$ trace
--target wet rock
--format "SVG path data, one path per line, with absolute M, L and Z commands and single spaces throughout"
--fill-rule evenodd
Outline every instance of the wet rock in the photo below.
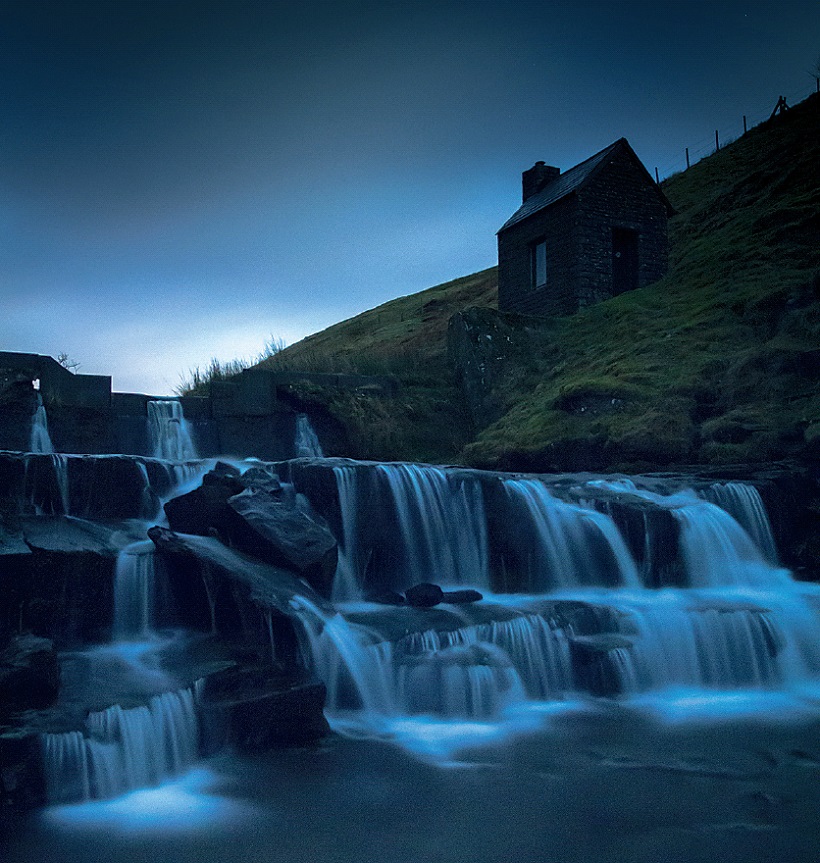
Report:
M 570 653 L 576 690 L 603 697 L 611 697 L 624 693 L 623 682 L 619 669 L 618 652 L 630 649 L 633 641 L 618 634 L 605 633 L 594 635 L 576 636 L 569 639 Z
M 86 643 L 104 641 L 110 639 L 113 607 L 113 585 L 117 553 L 133 540 L 144 539 L 141 526 L 133 522 L 99 524 L 80 519 L 55 516 L 27 516 L 19 520 L 23 536 L 32 553 L 25 565 L 16 575 L 13 567 L 5 572 L 4 582 L 8 577 L 8 587 L 0 596 L 0 609 L 17 617 L 25 628 L 41 636 L 53 639 L 60 649 L 70 649 Z
M 176 532 L 205 536 L 213 529 L 222 532 L 228 515 L 227 500 L 245 489 L 237 477 L 220 472 L 212 471 L 205 475 L 201 485 L 196 489 L 167 501 L 164 508 L 170 528 Z
M 430 583 L 420 583 L 405 590 L 405 597 L 407 604 L 411 606 L 427 608 L 432 607 L 444 601 L 444 593 L 440 586 Z
M 240 481 L 243 488 L 255 488 L 276 495 L 282 492 L 282 484 L 277 474 L 270 468 L 262 466 L 258 466 L 250 468 L 241 476 Z
M 468 604 L 482 600 L 483 596 L 479 591 L 472 589 L 461 589 L 450 591 L 443 591 L 443 595 L 442 602 L 452 604 Z
M 31 635 L 22 635 L 14 638 L 0 655 L 0 716 L 28 709 L 42 709 L 49 706 L 56 700 L 60 685 L 60 669 L 56 651 L 51 640 Z
M 336 568 L 338 552 L 336 541 L 323 519 L 294 501 L 278 497 L 264 490 L 251 488 L 229 499 L 228 506 L 227 531 L 233 545 L 243 551 L 271 564 L 297 573 L 323 595 L 329 596 Z
M 330 730 L 323 712 L 326 696 L 325 684 L 314 681 L 295 681 L 279 678 L 268 669 L 247 667 L 228 669 L 207 678 L 202 697 L 202 709 L 210 726 L 221 726 L 224 742 L 242 752 L 256 752 L 287 746 L 311 744 L 326 736 Z
M 0 733 L 0 835 L 2 835 L 2 818 L 4 813 L 13 812 L 21 813 L 45 805 L 46 799 L 45 778 L 43 772 L 39 734 L 21 729 L 14 729 Z
M 169 579 L 169 587 L 177 621 L 191 628 L 208 631 L 213 628 L 223 637 L 242 640 L 249 646 L 270 651 L 271 614 L 289 617 L 298 616 L 292 602 L 296 598 L 305 598 L 322 611 L 330 613 L 330 607 L 321 597 L 291 571 L 261 561 L 224 545 L 214 538 L 177 534 L 166 528 L 155 526 L 149 529 L 148 534 L 165 561 Z

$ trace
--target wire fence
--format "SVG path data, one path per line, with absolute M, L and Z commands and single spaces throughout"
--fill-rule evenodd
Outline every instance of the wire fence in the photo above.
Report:
M 654 167 L 654 175 L 657 181 L 661 182 L 673 175 L 683 171 L 741 137 L 746 132 L 770 118 L 776 105 L 772 104 L 767 108 L 761 108 L 754 113 L 742 115 L 734 123 L 715 130 L 710 137 L 694 142 L 689 147 L 683 147 L 679 159 L 663 167 Z M 794 106 L 816 92 L 820 92 L 820 80 L 816 80 L 813 85 L 808 85 L 800 91 L 785 96 L 788 106 Z

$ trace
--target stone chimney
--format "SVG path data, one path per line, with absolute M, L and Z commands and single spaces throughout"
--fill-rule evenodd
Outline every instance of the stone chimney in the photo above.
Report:
M 546 165 L 543 161 L 537 161 L 533 167 L 522 173 L 522 199 L 525 201 L 542 190 L 548 183 L 557 178 L 560 174 L 560 169 L 555 167 Z

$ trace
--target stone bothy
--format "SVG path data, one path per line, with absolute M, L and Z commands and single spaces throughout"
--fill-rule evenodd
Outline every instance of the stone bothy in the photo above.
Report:
M 499 310 L 536 316 L 570 315 L 581 308 L 659 280 L 666 272 L 668 264 L 667 220 L 672 211 L 670 204 L 626 140 L 622 138 L 563 174 L 558 168 L 539 162 L 522 174 L 523 204 L 498 231 L 499 287 Z

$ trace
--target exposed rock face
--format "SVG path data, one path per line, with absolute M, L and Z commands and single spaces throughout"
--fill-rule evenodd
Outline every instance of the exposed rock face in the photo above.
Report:
M 292 572 L 269 564 L 227 547 L 215 538 L 177 534 L 167 529 L 156 526 L 149 529 L 149 536 L 156 546 L 164 563 L 168 577 L 169 600 L 174 621 L 191 629 L 214 633 L 227 643 L 239 646 L 257 656 L 270 656 L 275 644 L 277 659 L 294 674 L 300 664 L 298 640 L 293 619 L 297 616 L 291 601 L 296 597 L 306 597 L 315 606 L 329 614 L 330 608 L 322 598 Z
M 27 812 L 46 803 L 46 790 L 41 761 L 41 747 L 38 734 L 17 729 L 13 729 L 4 733 L 0 733 L 0 834 L 2 834 L 2 819 L 6 811 Z
M 400 594 L 394 594 L 399 600 L 391 604 L 401 604 L 405 601 L 408 606 L 419 608 L 430 608 L 441 603 L 464 605 L 482 600 L 483 596 L 479 591 L 472 589 L 465 589 L 445 591 L 439 586 L 431 583 L 421 583 L 406 589 L 403 599 Z
M 60 650 L 106 640 L 110 637 L 113 609 L 113 581 L 117 555 L 128 543 L 144 537 L 139 525 L 132 522 L 92 522 L 72 517 L 27 515 L 12 518 L 16 531 L 0 531 L 0 549 L 4 550 L 0 577 L 0 636 L 25 629 L 54 640 Z
M 432 607 L 444 601 L 444 594 L 441 588 L 437 585 L 429 583 L 421 583 L 408 588 L 405 592 L 405 598 L 408 605 L 415 607 Z
M 60 683 L 60 669 L 56 652 L 50 640 L 31 635 L 22 635 L 14 638 L 0 655 L 0 716 L 21 710 L 42 709 L 52 704 L 57 699 Z
M 574 677 L 575 689 L 598 696 L 609 697 L 621 694 L 623 690 L 621 676 L 618 672 L 617 652 L 630 649 L 633 643 L 627 638 L 616 634 L 605 633 L 596 635 L 576 636 L 569 640 Z
M 478 429 L 484 428 L 499 419 L 505 411 L 502 389 L 506 375 L 515 372 L 515 360 L 521 352 L 526 350 L 530 340 L 526 329 L 519 323 L 513 323 L 514 318 L 490 308 L 467 308 L 453 315 L 448 321 L 447 340 L 448 362 L 467 402 L 474 426 Z
M 242 475 L 216 470 L 206 474 L 200 487 L 166 502 L 165 510 L 171 530 L 179 533 L 215 537 L 258 559 L 290 571 L 303 578 L 322 594 L 329 595 L 337 560 L 337 546 L 335 538 L 322 518 L 313 512 L 306 500 L 284 492 L 277 476 L 268 470 L 253 467 Z
M 228 500 L 229 513 L 227 521 L 227 533 L 238 548 L 276 566 L 281 566 L 299 574 L 323 595 L 329 595 L 337 561 L 337 546 L 336 541 L 326 524 L 308 508 L 261 489 L 250 488 Z
M 326 696 L 324 684 L 314 681 L 284 681 L 273 676 L 270 668 L 247 667 L 229 669 L 211 676 L 206 681 L 202 697 L 206 723 L 220 730 L 223 741 L 241 752 L 257 752 L 279 747 L 311 744 L 326 736 L 330 730 L 323 712 Z
M 244 490 L 244 486 L 236 477 L 216 474 L 212 472 L 204 475 L 202 484 L 197 488 L 187 493 L 173 498 L 165 503 L 164 508 L 171 529 L 181 533 L 207 536 L 212 531 L 224 530 L 225 522 L 228 511 L 227 502 L 230 497 Z

